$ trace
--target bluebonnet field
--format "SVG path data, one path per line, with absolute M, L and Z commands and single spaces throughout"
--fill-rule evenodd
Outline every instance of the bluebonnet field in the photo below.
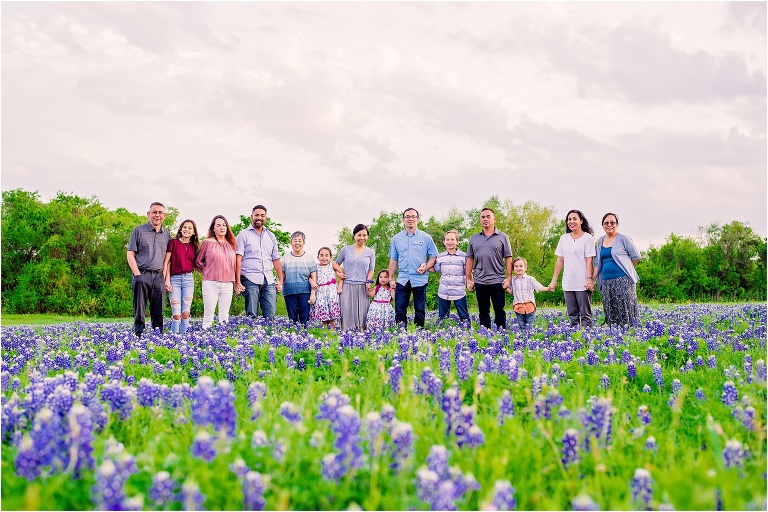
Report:
M 609 328 L 571 331 L 561 311 L 542 312 L 533 330 L 491 331 L 449 323 L 439 329 L 429 317 L 427 331 L 342 334 L 294 327 L 283 318 L 270 321 L 233 317 L 229 325 L 205 332 L 196 323 L 186 338 L 155 334 L 136 340 L 125 323 L 74 323 L 40 327 L 2 327 L 2 508 L 7 509 L 348 509 L 696 509 L 766 509 L 766 305 L 750 304 L 642 308 L 642 326 L 627 332 Z

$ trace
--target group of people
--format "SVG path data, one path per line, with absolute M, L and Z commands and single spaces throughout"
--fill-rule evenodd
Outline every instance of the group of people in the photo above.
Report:
M 407 305 L 413 296 L 415 325 L 425 327 L 426 291 L 429 272 L 439 272 L 438 303 L 438 324 L 448 316 L 452 303 L 461 322 L 469 322 L 466 291 L 476 292 L 480 325 L 491 329 L 491 305 L 494 311 L 494 325 L 506 329 L 505 292 L 513 295 L 513 309 L 521 329 L 534 324 L 536 307 L 534 291 L 555 291 L 560 271 L 570 325 L 579 328 L 592 326 L 591 297 L 596 285 L 601 292 L 607 325 L 636 325 L 638 318 L 635 265 L 641 257 L 631 238 L 618 232 L 618 217 L 612 212 L 602 216 L 604 235 L 595 242 L 593 231 L 581 210 L 568 211 L 565 230 L 554 252 L 557 258 L 551 283 L 546 287 L 527 274 L 527 261 L 522 257 L 513 258 L 509 237 L 495 227 L 496 215 L 490 207 L 480 211 L 481 231 L 469 237 L 466 253 L 459 249 L 459 232 L 453 228 L 444 234 L 444 252 L 439 253 L 431 236 L 418 228 L 420 213 L 412 207 L 403 212 L 403 228 L 390 242 L 388 268 L 379 270 L 374 281 L 375 253 L 366 244 L 370 233 L 366 225 L 360 223 L 353 228 L 354 243 L 342 248 L 334 261 L 331 248 L 321 247 L 316 260 L 304 250 L 305 234 L 299 230 L 290 235 L 291 250 L 281 257 L 276 236 L 266 227 L 267 207 L 257 204 L 251 211 L 251 225 L 235 236 L 225 216 L 215 216 L 202 243 L 194 220 L 183 220 L 174 239 L 163 226 L 167 210 L 162 203 L 153 202 L 147 214 L 148 222 L 132 230 L 126 257 L 133 276 L 134 333 L 140 337 L 145 328 L 146 306 L 149 302 L 152 329 L 162 329 L 165 294 L 170 293 L 173 333 L 184 334 L 188 326 L 194 287 L 193 271 L 201 272 L 204 309 L 202 327 L 211 328 L 217 306 L 219 323 L 228 322 L 233 293 L 244 294 L 246 315 L 275 317 L 277 292 L 283 292 L 288 318 L 305 326 L 310 319 L 332 329 L 339 320 L 342 330 L 359 329 L 379 330 L 407 323 Z

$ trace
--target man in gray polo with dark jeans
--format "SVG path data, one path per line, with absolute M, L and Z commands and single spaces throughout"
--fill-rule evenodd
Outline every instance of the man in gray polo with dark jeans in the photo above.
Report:
M 497 327 L 506 329 L 505 291 L 508 286 L 512 276 L 512 257 L 511 246 L 507 235 L 495 228 L 495 212 L 489 208 L 484 208 L 480 213 L 481 232 L 471 236 L 467 249 L 466 276 L 468 290 L 475 289 L 478 305 L 480 325 L 490 329 L 491 325 L 490 308 L 492 302 L 495 315 L 494 322 Z
M 147 214 L 149 222 L 135 228 L 130 236 L 127 253 L 127 261 L 133 275 L 132 284 L 134 319 L 134 332 L 137 336 L 141 336 L 145 327 L 146 302 L 150 302 L 150 314 L 153 329 L 163 329 L 163 314 L 165 297 L 164 260 L 170 239 L 170 233 L 162 227 L 166 214 L 165 206 L 159 202 L 155 202 L 150 205 L 150 209 Z

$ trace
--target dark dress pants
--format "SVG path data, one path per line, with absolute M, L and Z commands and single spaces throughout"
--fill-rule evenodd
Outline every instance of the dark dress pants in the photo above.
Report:
M 162 333 L 163 325 L 163 315 L 165 300 L 165 282 L 162 270 L 154 271 L 142 270 L 140 275 L 133 276 L 132 283 L 134 318 L 134 332 L 137 336 L 141 336 L 145 328 L 146 304 L 149 302 L 152 329 L 159 328 Z
M 414 322 L 417 326 L 424 328 L 425 319 L 426 293 L 426 285 L 415 287 L 411 286 L 410 280 L 404 285 L 396 283 L 395 296 L 395 321 L 396 325 L 407 324 L 407 308 L 410 301 L 410 295 L 413 294 L 415 315 Z
M 490 307 L 492 302 L 495 315 L 494 321 L 496 326 L 506 329 L 506 313 L 504 309 L 505 303 L 504 289 L 501 283 L 491 284 L 479 284 L 475 283 L 476 296 L 478 304 L 479 316 L 479 324 L 489 329 L 491 328 L 490 315 Z

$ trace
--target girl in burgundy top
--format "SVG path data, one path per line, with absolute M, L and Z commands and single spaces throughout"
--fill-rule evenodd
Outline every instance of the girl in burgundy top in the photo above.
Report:
M 218 302 L 218 312 L 219 322 L 223 324 L 228 322 L 233 293 L 233 285 L 235 281 L 236 240 L 227 220 L 222 215 L 217 215 L 213 219 L 209 228 L 207 237 L 202 243 L 196 262 L 203 275 L 202 290 L 204 305 L 204 313 L 202 327 L 206 329 L 212 326 L 215 308 Z
M 199 245 L 197 228 L 195 222 L 189 219 L 182 222 L 175 238 L 171 240 L 168 246 L 164 262 L 165 286 L 170 295 L 172 312 L 171 333 L 184 335 L 188 326 L 194 290 L 194 277 L 193 272 Z

